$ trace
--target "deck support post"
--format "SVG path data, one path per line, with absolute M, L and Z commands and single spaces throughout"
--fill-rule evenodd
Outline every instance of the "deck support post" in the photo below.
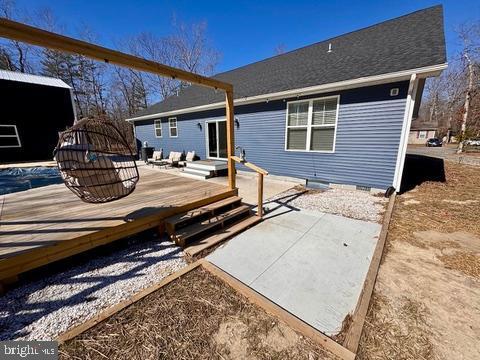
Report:
M 263 217 L 263 179 L 264 175 L 261 173 L 259 173 L 257 174 L 258 178 L 258 207 L 257 214 L 259 217 Z
M 235 163 L 231 156 L 235 156 L 234 129 L 234 112 L 233 91 L 226 90 L 226 120 L 227 142 L 228 170 L 228 185 L 230 190 L 235 189 L 236 185 Z

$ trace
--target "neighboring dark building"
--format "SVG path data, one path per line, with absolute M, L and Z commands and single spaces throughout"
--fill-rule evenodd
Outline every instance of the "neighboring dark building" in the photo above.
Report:
M 0 70 L 0 97 L 1 101 L 0 130 L 0 163 L 42 160 L 51 160 L 53 151 L 58 141 L 58 133 L 73 125 L 75 116 L 70 87 L 60 79 L 51 78 Z
M 442 6 L 435 6 L 238 68 L 215 75 L 215 79 L 234 84 L 235 144 L 245 149 L 248 160 L 267 170 L 270 174 L 331 183 L 344 184 L 383 189 L 393 186 L 398 190 L 400 186 L 411 120 L 419 107 L 425 79 L 439 74 L 447 67 Z M 194 151 L 202 158 L 212 159 L 216 162 L 226 160 L 225 93 L 197 86 L 183 88 L 179 93 L 151 106 L 127 120 L 135 124 L 136 139 L 158 149 L 163 148 L 166 157 L 170 151 Z M 185 168 L 185 172 L 204 177 L 203 170 L 193 163 Z

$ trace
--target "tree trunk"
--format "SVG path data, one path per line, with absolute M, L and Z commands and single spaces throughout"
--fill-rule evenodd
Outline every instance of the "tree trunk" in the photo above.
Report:
M 473 65 L 467 52 L 465 52 L 464 55 L 468 65 L 468 85 L 466 93 L 464 107 L 464 111 L 462 119 L 461 132 L 461 140 L 457 149 L 457 153 L 462 153 L 464 149 L 464 144 L 466 129 L 467 122 L 469 115 L 471 95 L 473 88 L 473 80 L 474 74 Z

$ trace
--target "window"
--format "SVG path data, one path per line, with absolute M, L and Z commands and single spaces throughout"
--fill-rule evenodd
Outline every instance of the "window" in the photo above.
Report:
M 21 144 L 16 125 L 0 125 L 0 148 L 14 148 L 21 147 Z
M 427 136 L 427 131 L 419 131 L 418 136 L 418 138 L 423 139 L 425 139 Z
M 175 118 L 169 118 L 169 125 L 170 137 L 177 137 L 178 135 L 177 123 L 177 119 Z
M 161 138 L 162 136 L 162 127 L 161 120 L 155 120 L 154 123 L 154 127 L 155 135 L 157 138 Z
M 339 96 L 301 101 L 297 101 L 288 103 L 287 114 L 286 139 L 286 150 L 309 151 L 330 152 L 334 151 L 335 134 L 338 112 Z

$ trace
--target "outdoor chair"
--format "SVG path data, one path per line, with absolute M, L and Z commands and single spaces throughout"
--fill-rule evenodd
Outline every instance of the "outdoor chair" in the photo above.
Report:
M 180 165 L 185 167 L 188 162 L 193 162 L 195 159 L 196 155 L 195 151 L 190 151 L 192 152 L 187 152 L 187 154 L 185 158 L 185 160 L 179 162 L 179 166 Z
M 174 151 L 170 152 L 169 156 L 164 162 L 165 167 L 169 166 L 173 167 L 174 166 L 178 166 L 181 159 L 182 153 L 180 152 L 172 152 Z
M 165 160 L 163 160 L 163 150 L 159 150 L 161 151 L 154 151 L 152 157 L 147 159 L 147 163 L 153 166 L 157 165 L 159 166 L 164 165 Z

